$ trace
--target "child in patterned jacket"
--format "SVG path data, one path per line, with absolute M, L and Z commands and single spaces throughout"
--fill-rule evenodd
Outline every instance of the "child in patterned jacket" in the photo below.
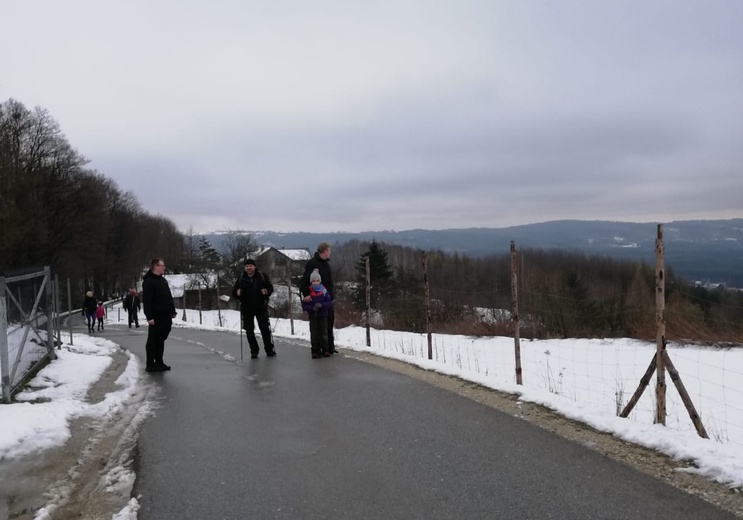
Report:
M 331 355 L 328 349 L 328 318 L 329 310 L 332 306 L 332 299 L 323 285 L 321 277 L 317 269 L 310 274 L 310 282 L 309 293 L 311 300 L 307 302 L 302 302 L 303 310 L 308 313 L 311 341 L 311 353 L 313 359 L 324 357 L 328 357 Z

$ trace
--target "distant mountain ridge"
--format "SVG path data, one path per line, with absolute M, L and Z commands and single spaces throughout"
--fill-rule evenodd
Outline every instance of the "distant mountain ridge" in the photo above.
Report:
M 259 244 L 290 248 L 303 247 L 313 251 L 317 243 L 324 240 L 333 243 L 343 243 L 353 240 L 368 241 L 373 240 L 425 250 L 436 250 L 476 257 L 508 253 L 511 240 L 515 242 L 517 249 L 555 249 L 583 252 L 588 255 L 608 256 L 612 258 L 638 260 L 654 264 L 654 248 L 658 224 L 602 221 L 559 220 L 541 223 L 501 228 L 473 228 L 434 230 L 417 229 L 402 231 L 384 231 L 317 233 L 303 232 L 281 233 L 269 231 L 249 232 Z M 663 232 L 666 266 L 672 268 L 675 273 L 692 281 L 722 283 L 734 287 L 743 287 L 743 218 L 726 220 L 701 220 L 675 221 L 663 224 Z M 219 243 L 219 232 L 205 235 L 215 245 Z

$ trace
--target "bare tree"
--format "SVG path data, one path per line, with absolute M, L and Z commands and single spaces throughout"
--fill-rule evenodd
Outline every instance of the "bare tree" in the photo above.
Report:
M 224 283 L 231 285 L 236 281 L 238 273 L 242 271 L 242 263 L 245 259 L 253 256 L 258 249 L 258 245 L 254 242 L 252 237 L 248 232 L 240 230 L 224 231 L 222 242 L 219 250 L 222 261 L 221 270 Z

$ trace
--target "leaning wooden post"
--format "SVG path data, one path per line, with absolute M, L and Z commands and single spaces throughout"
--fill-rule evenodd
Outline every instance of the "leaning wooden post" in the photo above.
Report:
M 657 236 L 655 246 L 655 252 L 656 268 L 655 272 L 656 292 L 656 370 L 657 374 L 656 393 L 656 423 L 666 425 L 666 393 L 665 368 L 663 352 L 665 349 L 665 292 L 662 224 L 658 224 L 657 229 Z
M 371 313 L 371 295 L 370 272 L 370 260 L 369 255 L 365 255 L 365 266 L 366 288 L 365 294 L 366 298 L 366 346 L 371 347 L 370 321 Z
M 517 272 L 516 253 L 514 241 L 510 241 L 511 263 L 511 282 L 512 304 L 512 318 L 514 325 L 514 336 L 516 381 L 518 385 L 522 385 L 522 369 L 520 353 L 520 327 L 517 284 Z
M 657 360 L 657 356 L 654 355 L 645 373 L 642 377 L 637 389 L 619 416 L 620 417 L 624 418 L 628 417 L 630 413 L 637 403 L 645 390 L 650 383 L 653 373 L 655 372 Z
M 663 352 L 663 358 L 672 381 L 675 385 L 699 436 L 708 440 L 708 435 L 699 415 L 696 410 L 686 388 L 682 381 L 678 372 L 673 364 L 666 349 Z
M 424 305 L 425 303 L 426 326 L 427 335 L 428 355 L 429 360 L 433 359 L 432 337 L 431 328 L 431 320 L 430 297 L 429 284 L 427 270 L 426 253 L 422 252 L 422 260 L 423 276 L 425 292 L 425 298 Z

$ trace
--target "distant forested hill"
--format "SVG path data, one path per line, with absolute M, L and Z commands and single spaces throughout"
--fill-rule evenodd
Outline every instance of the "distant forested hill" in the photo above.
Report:
M 506 228 L 479 228 L 432 230 L 382 231 L 351 233 L 280 233 L 268 231 L 250 232 L 258 244 L 280 247 L 304 247 L 313 251 L 318 242 L 324 240 L 334 243 L 342 243 L 354 240 L 373 240 L 425 250 L 436 250 L 476 257 L 508 253 L 511 240 L 515 242 L 517 249 L 558 249 L 583 252 L 588 255 L 596 255 L 654 263 L 654 247 L 658 224 L 598 221 L 561 220 Z M 692 281 L 723 283 L 732 287 L 743 287 L 743 219 L 705 221 L 701 220 L 669 222 L 663 225 L 666 267 L 673 269 L 674 273 Z M 219 242 L 219 232 L 206 236 L 216 246 Z

